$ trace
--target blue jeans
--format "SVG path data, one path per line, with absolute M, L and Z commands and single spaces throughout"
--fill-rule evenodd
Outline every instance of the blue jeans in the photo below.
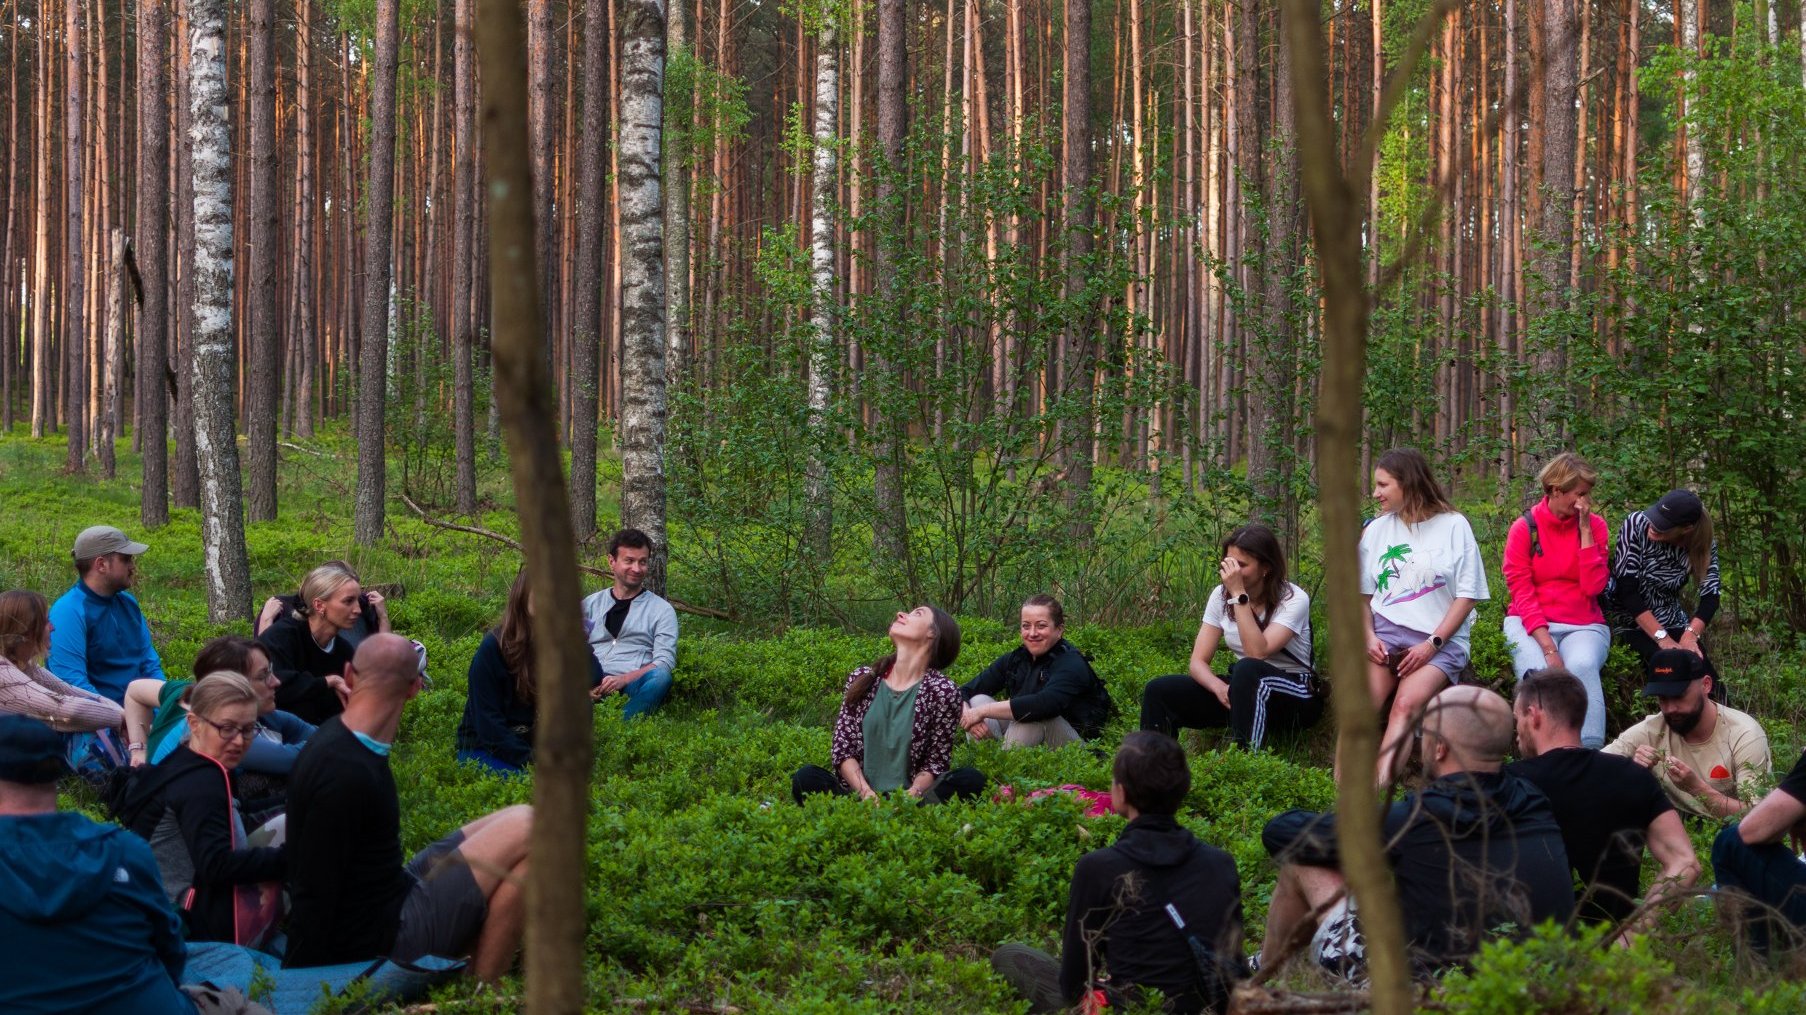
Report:
M 1719 889 L 1735 891 L 1755 900 L 1757 906 L 1745 914 L 1743 925 L 1749 941 L 1758 951 L 1765 954 L 1769 951 L 1771 934 L 1778 930 L 1784 939 L 1795 939 L 1806 924 L 1806 865 L 1788 847 L 1778 843 L 1752 846 L 1743 841 L 1738 824 L 1733 824 L 1720 832 L 1713 843 L 1711 857 L 1716 881 Z M 1777 918 L 1786 920 L 1785 926 Z
M 623 717 L 629 719 L 656 711 L 669 694 L 673 679 L 670 669 L 663 667 L 658 667 L 648 671 L 622 688 L 620 692 L 627 700 L 623 710 Z
M 475 765 L 504 776 L 518 775 L 524 773 L 525 769 L 508 763 L 484 751 L 477 749 L 461 749 L 456 752 L 456 760 L 461 763 Z
M 1548 630 L 1567 669 L 1580 680 L 1586 692 L 1588 704 L 1581 731 L 1581 746 L 1598 750 L 1605 745 L 1607 719 L 1601 674 L 1610 646 L 1610 630 L 1604 623 L 1583 625 L 1548 622 Z M 1541 647 L 1526 631 L 1521 618 L 1510 616 L 1503 623 L 1503 632 L 1513 655 L 1513 670 L 1519 681 L 1531 671 L 1543 668 L 1546 664 Z

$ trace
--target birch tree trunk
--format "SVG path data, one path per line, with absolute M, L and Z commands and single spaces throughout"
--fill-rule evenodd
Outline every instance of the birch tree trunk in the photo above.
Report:
M 1324 297 L 1323 383 L 1317 413 L 1325 569 L 1334 672 L 1359 673 L 1365 667 L 1357 552 L 1361 502 L 1360 439 L 1369 303 L 1363 287 L 1359 187 L 1339 165 L 1334 128 L 1325 95 L 1327 74 L 1318 5 L 1311 0 L 1282 0 L 1283 43 L 1289 48 L 1303 185 L 1317 242 L 1317 260 Z M 1362 915 L 1369 963 L 1372 1009 L 1379 1015 L 1406 1015 L 1414 1008 L 1401 911 L 1381 842 L 1380 809 L 1372 780 L 1355 774 L 1338 784 L 1337 831 L 1343 872 Z M 1339 681 L 1332 698 L 1338 727 L 1338 763 L 1342 772 L 1365 773 L 1376 763 L 1380 730 L 1368 690 L 1359 679 Z M 1371 135 L 1375 145 L 1383 132 L 1385 110 L 1380 109 Z M 1407 55 L 1394 73 L 1408 75 L 1417 59 Z M 1364 167 L 1370 155 L 1363 150 L 1354 165 Z
M 87 326 L 84 299 L 83 167 L 87 154 L 83 144 L 83 62 L 80 0 L 64 0 L 64 96 L 65 125 L 64 138 L 65 265 L 63 282 L 56 296 L 64 312 L 63 338 L 69 375 L 65 378 L 66 400 L 67 471 L 76 474 L 85 470 L 87 379 Z
M 837 144 L 839 77 L 837 36 L 830 11 L 818 38 L 816 57 L 811 194 L 811 265 L 813 312 L 808 381 L 809 456 L 805 472 L 806 543 L 817 567 L 825 571 L 832 562 L 832 496 L 827 455 L 833 437 L 828 426 L 828 412 L 836 354 L 835 311 L 837 305 L 834 201 L 838 179 Z
M 572 330 L 574 376 L 572 380 L 571 495 L 572 524 L 577 540 L 586 540 L 596 532 L 597 435 L 602 331 L 602 280 L 606 257 L 606 138 L 608 134 L 608 67 L 609 39 L 606 0 L 587 0 L 585 10 L 583 77 L 582 146 L 577 198 L 579 221 L 575 312 Z
M 168 323 L 169 137 L 168 83 L 166 65 L 168 50 L 168 10 L 163 0 L 140 0 L 137 6 L 137 106 L 138 128 L 136 258 L 143 286 L 136 331 L 140 403 L 141 523 L 147 528 L 161 528 L 169 519 L 168 404 L 166 384 Z
M 690 343 L 690 247 L 689 166 L 695 143 L 691 139 L 681 151 L 666 146 L 663 168 L 664 226 L 667 315 L 665 372 L 668 386 L 674 386 L 682 376 Z M 666 35 L 666 58 L 668 62 L 686 54 L 689 46 L 684 3 L 680 0 L 669 0 Z M 691 110 L 666 110 L 667 115 L 688 116 Z M 692 99 L 696 94 L 695 74 L 692 70 Z
M 276 100 L 274 26 L 275 0 L 250 0 L 247 40 L 250 78 L 250 175 L 249 328 L 249 365 L 245 403 L 249 484 L 247 517 L 252 521 L 270 521 L 277 517 L 276 463 L 281 329 L 278 314 L 278 153 L 275 135 Z
M 1687 202 L 1696 226 L 1703 223 L 1704 163 L 1702 131 L 1694 123 L 1683 123 Z M 1674 13 L 1679 22 L 1682 52 L 1690 59 L 1698 57 L 1700 53 L 1700 0 L 1677 0 Z M 1683 121 L 1691 116 L 1697 85 L 1697 73 L 1690 65 L 1683 74 L 1684 88 L 1678 112 Z
M 454 158 L 452 200 L 455 210 L 450 321 L 453 341 L 453 421 L 455 452 L 455 493 L 458 513 L 469 516 L 477 511 L 475 467 L 474 374 L 473 366 L 476 320 L 473 302 L 476 229 L 475 186 L 476 103 L 474 33 L 474 0 L 456 0 L 454 11 Z
M 374 78 L 372 82 L 371 140 L 368 152 L 370 171 L 366 197 L 366 241 L 357 414 L 358 470 L 353 536 L 360 545 L 373 546 L 382 536 L 385 506 L 385 417 L 390 295 L 396 117 L 396 81 L 399 43 L 398 0 L 377 0 Z
M 210 621 L 217 624 L 249 618 L 251 594 L 233 406 L 232 254 L 233 246 L 231 139 L 228 124 L 225 38 L 226 0 L 190 0 L 188 7 L 190 147 L 192 155 L 195 234 L 192 379 L 196 456 L 201 482 L 202 535 Z
M 664 452 L 666 418 L 664 248 L 661 190 L 662 93 L 665 56 L 664 0 L 623 0 L 619 165 L 622 260 L 622 456 L 621 523 L 644 530 L 653 543 L 647 586 L 664 594 L 668 547 L 666 538 Z
M 105 411 L 100 414 L 101 425 L 97 443 L 103 475 L 108 480 L 116 478 L 116 441 L 121 420 L 122 396 L 120 381 L 123 374 L 125 330 L 124 284 L 125 280 L 125 239 L 123 229 L 116 226 L 111 229 L 108 248 L 105 344 L 103 395 Z
M 545 366 L 539 318 L 522 19 L 516 0 L 477 0 L 473 24 L 484 83 L 482 117 L 487 184 L 496 404 L 505 419 L 512 477 L 532 594 L 536 602 L 574 604 L 581 598 L 575 545 L 557 445 L 556 402 Z M 526 1011 L 532 1015 L 564 1015 L 584 1009 L 586 863 L 585 838 L 592 750 L 586 651 L 578 613 L 573 609 L 538 609 L 533 616 L 538 719 L 535 743 L 534 810 L 526 919 Z

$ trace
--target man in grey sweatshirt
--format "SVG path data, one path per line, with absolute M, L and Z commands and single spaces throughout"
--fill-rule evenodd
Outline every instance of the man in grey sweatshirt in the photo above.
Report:
M 583 602 L 583 614 L 591 647 L 606 677 L 591 693 L 597 700 L 618 692 L 625 695 L 624 717 L 631 718 L 657 710 L 670 691 L 678 636 L 677 614 L 669 602 L 644 586 L 652 550 L 651 538 L 636 528 L 622 528 L 611 538 L 608 550 L 614 585 L 589 596 Z

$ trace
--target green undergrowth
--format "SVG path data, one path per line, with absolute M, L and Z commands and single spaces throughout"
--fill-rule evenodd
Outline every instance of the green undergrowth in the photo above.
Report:
M 586 897 L 592 1010 L 608 1012 L 1020 1012 L 1025 1008 L 990 971 L 986 956 L 1000 942 L 1019 940 L 1056 950 L 1071 867 L 1084 852 L 1113 841 L 1121 818 L 1086 819 L 1073 799 L 918 807 L 899 799 L 872 806 L 849 800 L 790 801 L 789 776 L 799 765 L 828 762 L 830 722 L 847 672 L 886 648 L 876 621 L 866 630 L 719 623 L 686 615 L 674 698 L 657 716 L 628 725 L 609 707 L 598 708 L 586 883 L 568 886 Z M 405 846 L 415 850 L 487 810 L 531 799 L 531 779 L 500 779 L 454 763 L 451 744 L 464 701 L 464 667 L 499 610 L 519 559 L 498 542 L 429 527 L 395 504 L 384 544 L 361 551 L 350 541 L 349 449 L 325 440 L 283 457 L 281 520 L 247 527 L 256 598 L 291 590 L 308 567 L 341 556 L 389 591 L 395 629 L 428 645 L 434 686 L 410 704 L 393 758 L 403 798 Z M 1438 997 L 1453 1011 L 1710 1011 L 1735 1003 L 1754 1013 L 1806 1010 L 1806 997 L 1766 972 L 1740 966 L 1708 906 L 1687 906 L 1668 917 L 1661 934 L 1639 951 L 1616 951 L 1554 935 L 1489 950 L 1466 976 L 1449 980 Z M 197 512 L 178 509 L 167 527 L 147 533 L 137 525 L 136 459 L 122 453 L 120 480 L 62 476 L 60 443 L 0 437 L 0 587 L 30 587 L 54 598 L 74 581 L 66 549 L 83 526 L 116 523 L 152 546 L 140 562 L 140 596 L 169 673 L 184 673 L 204 639 L 250 625 L 207 622 Z M 1230 749 L 1222 733 L 1187 734 L 1195 783 L 1182 818 L 1200 837 L 1231 852 L 1241 873 L 1250 948 L 1262 931 L 1275 873 L 1259 841 L 1265 820 L 1286 808 L 1330 806 L 1332 734 L 1326 723 L 1256 756 Z M 1100 745 L 1003 753 L 995 743 L 961 744 L 954 757 L 1019 792 L 1066 784 L 1108 787 L 1108 748 L 1136 723 L 1141 687 L 1152 677 L 1183 670 L 1196 627 L 1196 615 L 1149 617 L 1138 627 L 1100 626 L 1075 620 L 1067 635 L 1094 659 L 1120 710 Z M 1740 699 L 1768 723 L 1783 765 L 1796 747 L 1803 674 L 1793 647 L 1740 636 L 1722 647 Z M 951 676 L 964 680 L 1015 642 L 1011 618 L 964 616 L 965 648 Z M 1509 662 L 1497 627 L 1505 594 L 1494 572 L 1495 597 L 1475 622 L 1474 655 L 1481 680 L 1507 684 Z M 519 983 L 496 994 L 455 984 L 435 998 L 443 1011 L 517 1011 Z M 1610 668 L 1615 728 L 1641 716 L 1631 659 L 1615 655 Z M 697 575 L 673 575 L 677 594 L 708 602 L 708 587 Z M 474 524 L 511 532 L 514 520 L 494 506 Z M 1502 527 L 1479 524 L 1488 559 L 1496 559 Z M 488 504 L 505 504 L 505 490 L 485 489 Z

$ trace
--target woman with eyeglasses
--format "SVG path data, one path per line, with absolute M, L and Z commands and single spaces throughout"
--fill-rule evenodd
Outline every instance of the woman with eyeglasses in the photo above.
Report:
M 249 847 L 245 825 L 237 804 L 235 772 L 257 732 L 260 696 L 243 674 L 222 671 L 208 674 L 196 683 L 188 698 L 190 737 L 159 764 L 144 770 L 129 790 L 118 811 L 123 824 L 151 843 L 167 894 L 184 916 L 189 940 L 224 941 L 256 946 L 270 926 L 252 918 L 260 898 L 267 900 L 270 883 L 280 884 L 287 871 L 282 846 Z

